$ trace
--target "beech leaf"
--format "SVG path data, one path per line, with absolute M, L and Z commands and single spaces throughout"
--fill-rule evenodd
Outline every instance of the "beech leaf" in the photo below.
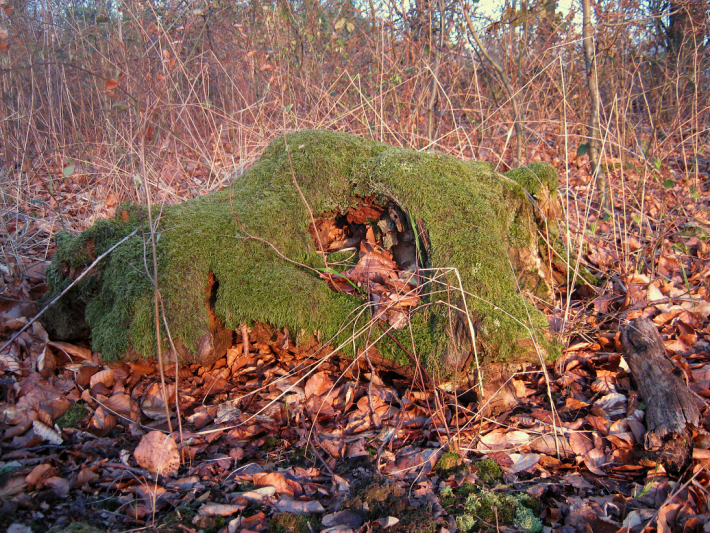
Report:
M 180 458 L 177 446 L 172 436 L 158 431 L 152 431 L 143 437 L 135 451 L 134 456 L 138 464 L 152 472 L 164 476 L 171 476 L 176 474 L 180 465 Z

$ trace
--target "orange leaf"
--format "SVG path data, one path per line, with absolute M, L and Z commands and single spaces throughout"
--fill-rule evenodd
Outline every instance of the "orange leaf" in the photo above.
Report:
M 177 473 L 180 465 L 180 458 L 176 444 L 172 436 L 158 431 L 153 431 L 142 437 L 140 442 L 134 453 L 134 457 L 140 466 L 160 475 L 173 475 Z
M 95 411 L 94 415 L 90 421 L 88 429 L 93 434 L 100 437 L 107 435 L 116 425 L 116 417 L 112 414 L 107 413 L 101 406 Z
M 256 473 L 253 477 L 253 484 L 259 486 L 272 486 L 276 488 L 277 492 L 290 494 L 293 495 L 293 491 L 287 482 L 283 474 L 273 472 L 275 473 Z
M 90 381 L 90 386 L 93 388 L 96 384 L 101 383 L 108 388 L 112 387 L 114 383 L 114 369 L 107 369 L 99 372 L 91 376 Z
M 99 475 L 88 467 L 84 467 L 77 476 L 75 483 L 74 482 L 75 487 L 80 487 L 86 484 L 90 485 L 98 482 L 100 478 Z
M 113 91 L 118 85 L 118 81 L 112 78 L 105 81 L 105 89 L 108 91 Z
M 52 468 L 50 464 L 40 464 L 34 467 L 32 471 L 26 476 L 25 481 L 28 485 L 36 485 L 39 480 L 43 477 L 46 472 Z
M 74 356 L 90 361 L 92 360 L 92 352 L 89 348 L 81 347 L 76 346 L 69 343 L 57 341 L 51 341 L 47 344 L 54 347 L 71 356 Z

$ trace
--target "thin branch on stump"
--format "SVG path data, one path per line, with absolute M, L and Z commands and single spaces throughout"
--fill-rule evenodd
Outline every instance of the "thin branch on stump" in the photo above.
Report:
M 698 426 L 700 418 L 698 401 L 688 387 L 683 378 L 683 371 L 667 357 L 665 347 L 654 323 L 648 319 L 640 318 L 631 322 L 622 332 L 621 338 L 623 349 L 641 398 L 646 405 L 645 422 L 647 430 L 644 445 L 664 467 L 669 474 L 677 475 L 688 462 L 692 451 L 692 441 L 689 426 Z

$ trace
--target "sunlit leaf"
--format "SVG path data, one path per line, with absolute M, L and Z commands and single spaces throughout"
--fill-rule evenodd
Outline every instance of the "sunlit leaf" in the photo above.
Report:
M 62 444 L 63 441 L 60 435 L 52 428 L 43 423 L 36 419 L 33 423 L 33 428 L 34 432 L 45 440 L 53 444 L 58 445 Z
M 70 166 L 64 167 L 63 172 L 64 177 L 68 178 L 71 177 L 74 172 L 76 167 L 75 164 L 71 164 Z
M 167 435 L 158 431 L 152 431 L 143 437 L 140 442 L 134 453 L 134 457 L 140 466 L 160 475 L 173 475 L 177 473 L 180 465 L 180 459 L 176 443 L 171 435 Z

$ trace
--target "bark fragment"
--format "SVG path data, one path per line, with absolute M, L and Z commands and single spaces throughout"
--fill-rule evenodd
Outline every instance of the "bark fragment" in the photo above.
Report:
M 698 426 L 700 418 L 698 401 L 692 393 L 683 378 L 683 371 L 668 358 L 661 337 L 652 321 L 645 318 L 640 318 L 631 322 L 622 332 L 621 339 L 624 351 L 634 379 L 637 385 L 640 397 L 646 405 L 645 420 L 647 431 L 644 444 L 646 449 L 654 454 L 669 473 L 677 474 L 689 460 L 692 449 L 692 440 L 689 430 L 689 426 Z

